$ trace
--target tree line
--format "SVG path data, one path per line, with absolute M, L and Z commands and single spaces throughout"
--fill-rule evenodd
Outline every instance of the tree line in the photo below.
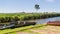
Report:
M 60 16 L 60 14 L 58 13 L 54 14 L 28 14 L 24 15 L 26 14 L 19 16 L 21 15 L 13 16 L 15 17 L 9 16 L 10 17 L 4 16 L 6 17 L 0 17 L 0 23 L 3 23 L 15 21 L 19 21 L 20 19 L 20 21 L 29 20 L 41 19 L 50 18 L 52 17 L 56 17 Z

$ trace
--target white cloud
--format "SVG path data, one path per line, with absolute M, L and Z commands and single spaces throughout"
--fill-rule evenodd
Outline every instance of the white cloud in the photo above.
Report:
M 48 2 L 54 2 L 56 0 L 45 0 Z

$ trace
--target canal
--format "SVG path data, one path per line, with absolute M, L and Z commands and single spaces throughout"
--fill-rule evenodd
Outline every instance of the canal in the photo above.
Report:
M 45 24 L 49 21 L 60 21 L 60 17 L 54 17 L 52 18 L 48 18 L 44 19 L 36 20 L 37 24 L 44 24 L 45 22 Z

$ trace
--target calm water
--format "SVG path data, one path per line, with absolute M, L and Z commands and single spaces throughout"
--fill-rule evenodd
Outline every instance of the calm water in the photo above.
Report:
M 37 24 L 43 24 L 48 22 L 49 21 L 60 21 L 60 17 L 55 17 L 51 18 L 48 18 L 44 19 L 36 20 Z

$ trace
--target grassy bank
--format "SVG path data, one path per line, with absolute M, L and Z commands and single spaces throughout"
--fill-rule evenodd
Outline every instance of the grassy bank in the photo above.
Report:
M 13 13 L 15 14 L 11 13 L 13 14 L 0 14 L 0 23 L 11 22 L 12 21 L 16 21 L 20 20 L 21 21 L 30 20 L 41 19 L 53 17 L 57 17 L 60 16 L 60 13 L 40 13 L 42 14 L 37 13 L 25 14 L 26 13 L 19 14 Z
M 60 26 L 56 26 L 46 25 L 35 25 L 35 26 L 31 28 L 32 27 L 22 30 L 20 30 L 7 33 L 10 34 L 28 34 L 26 33 L 31 34 L 58 34 L 56 33 L 60 34 Z
M 41 24 L 37 25 L 34 25 L 22 27 L 11 29 L 0 30 L 0 34 L 7 34 L 14 33 L 20 31 L 24 31 L 29 29 L 36 28 L 44 26 L 47 26 L 45 24 L 41 25 Z

